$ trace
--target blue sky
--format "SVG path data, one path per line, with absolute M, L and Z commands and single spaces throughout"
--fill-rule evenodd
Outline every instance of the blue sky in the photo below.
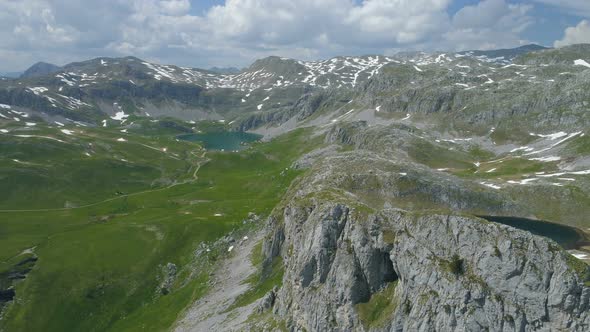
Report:
M 104 0 L 98 1 L 76 0 L 0 0 L 0 72 L 21 71 L 38 60 L 60 64 L 102 56 L 120 56 L 133 55 L 151 61 L 197 67 L 226 66 L 244 67 L 261 57 L 276 55 L 306 60 L 327 58 L 338 55 L 389 54 L 404 50 L 449 51 L 514 47 L 529 43 L 559 47 L 574 43 L 590 42 L 590 0 Z

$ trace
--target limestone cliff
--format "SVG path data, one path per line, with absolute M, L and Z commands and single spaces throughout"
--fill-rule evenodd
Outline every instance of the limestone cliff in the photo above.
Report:
M 412 213 L 395 209 L 372 211 L 360 205 L 346 205 L 311 199 L 293 201 L 286 205 L 281 216 L 272 219 L 264 249 L 268 261 L 281 255 L 285 270 L 282 288 L 277 292 L 273 312 L 295 331 L 505 331 L 543 331 L 550 330 L 587 331 L 590 327 L 589 303 L 590 288 L 583 283 L 585 267 L 550 240 L 522 231 L 485 221 L 476 217 L 430 213 Z

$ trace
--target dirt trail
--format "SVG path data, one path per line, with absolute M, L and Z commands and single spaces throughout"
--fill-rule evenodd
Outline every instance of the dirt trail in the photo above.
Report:
M 250 286 L 244 282 L 257 269 L 251 264 L 250 255 L 256 243 L 262 239 L 262 231 L 247 240 L 241 240 L 232 248 L 233 256 L 222 263 L 212 278 L 214 284 L 208 293 L 196 302 L 184 313 L 184 317 L 177 322 L 174 331 L 180 332 L 189 331 L 241 331 L 245 328 L 244 323 L 255 308 L 258 300 L 252 304 L 226 312 L 227 308 L 234 302 L 237 297 L 247 291 Z

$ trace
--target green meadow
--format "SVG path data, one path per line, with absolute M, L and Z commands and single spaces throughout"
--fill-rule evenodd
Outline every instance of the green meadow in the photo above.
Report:
M 243 223 L 250 212 L 267 217 L 299 172 L 290 168 L 291 162 L 320 142 L 309 142 L 306 130 L 299 130 L 265 143 L 255 143 L 249 148 L 236 153 L 207 152 L 195 143 L 176 140 L 174 130 L 122 133 L 119 128 L 70 128 L 75 134 L 68 135 L 55 128 L 43 127 L 26 134 L 53 138 L 17 137 L 11 134 L 23 134 L 12 129 L 9 135 L 0 135 L 0 287 L 15 286 L 16 299 L 5 306 L 0 331 L 159 331 L 169 329 L 183 309 L 206 292 L 209 274 L 226 250 L 214 246 L 214 242 L 232 231 L 257 226 Z M 175 264 L 178 271 L 170 288 L 163 291 L 164 267 L 169 263 Z M 14 281 L 9 276 L 25 266 L 30 270 L 24 279 Z M 204 243 L 212 249 L 209 253 L 194 254 Z M 32 264 L 26 260 L 31 256 L 39 259 Z

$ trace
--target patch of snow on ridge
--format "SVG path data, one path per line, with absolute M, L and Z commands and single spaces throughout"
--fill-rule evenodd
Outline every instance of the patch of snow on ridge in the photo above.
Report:
M 529 179 L 524 179 L 520 181 L 514 181 L 512 180 L 506 181 L 511 184 L 516 184 L 525 185 L 531 182 L 539 180 L 539 178 L 527 178 Z
M 527 146 L 522 146 L 524 147 L 520 147 L 510 150 L 510 153 L 513 153 L 518 151 L 522 151 L 529 152 L 534 150 L 535 149 Z
M 423 72 L 423 70 L 418 67 L 414 65 L 415 70 L 419 72 Z
M 574 65 L 579 65 L 584 66 L 590 68 L 590 64 L 584 60 L 580 59 L 578 59 L 574 61 Z
M 568 134 L 564 132 L 558 132 L 556 133 L 544 135 L 542 134 L 530 133 L 531 136 L 535 136 L 545 138 L 549 138 L 550 140 L 554 140 L 559 138 L 567 136 Z
M 524 154 L 526 156 L 531 155 L 538 154 L 545 151 L 549 150 L 572 138 L 581 134 L 582 134 L 581 130 L 580 132 L 571 133 L 564 138 L 548 147 L 540 150 Z M 559 136 L 562 137 L 564 136 Z
M 494 189 L 501 189 L 501 187 L 493 184 L 491 183 L 484 182 L 480 182 L 480 184 Z
M 546 156 L 548 157 L 532 158 L 528 160 L 531 160 L 545 162 L 550 162 L 557 161 L 561 160 L 561 157 L 555 156 Z
M 61 129 L 61 132 L 67 135 L 73 135 L 74 133 L 73 131 L 66 129 Z
M 124 113 L 123 111 L 118 111 L 114 116 L 110 117 L 115 120 L 122 121 L 126 119 L 129 115 Z
M 38 95 L 42 93 L 47 92 L 49 89 L 45 87 L 29 87 L 28 89 L 35 94 Z
M 4 104 L 0 104 L 0 108 L 5 109 L 11 109 L 11 106 L 9 105 Z
M 537 176 L 547 178 L 556 177 L 560 177 L 564 175 L 588 175 L 590 174 L 590 170 L 583 170 L 581 171 L 570 171 L 555 173 L 539 175 Z
M 578 259 L 585 259 L 589 256 L 588 255 L 580 253 L 571 253 L 571 255 Z

